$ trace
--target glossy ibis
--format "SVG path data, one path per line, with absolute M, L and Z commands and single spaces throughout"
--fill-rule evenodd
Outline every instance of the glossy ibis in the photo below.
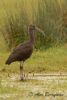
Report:
M 22 43 L 15 48 L 12 52 L 8 58 L 6 62 L 6 64 L 10 65 L 11 63 L 16 61 L 20 61 L 20 79 L 23 80 L 24 78 L 23 67 L 23 63 L 21 63 L 28 59 L 31 55 L 33 51 L 34 39 L 34 34 L 35 30 L 39 31 L 40 32 L 44 35 L 44 32 L 39 28 L 34 25 L 29 25 L 28 32 L 30 36 L 30 38 L 27 42 L 23 43 Z

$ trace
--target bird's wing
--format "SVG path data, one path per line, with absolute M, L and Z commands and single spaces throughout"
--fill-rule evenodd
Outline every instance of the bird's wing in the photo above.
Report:
M 10 56 L 12 55 L 16 55 L 16 56 L 22 53 L 23 54 L 30 50 L 32 47 L 28 42 L 25 42 L 25 43 L 18 45 L 12 52 Z
M 28 43 L 24 43 L 19 45 L 13 50 L 8 59 L 6 62 L 6 64 L 9 64 L 14 61 L 18 61 L 16 60 L 20 58 L 20 57 L 24 58 L 22 57 L 27 56 L 28 53 L 31 54 L 33 49 L 32 47 L 33 46 L 29 44 L 31 43 L 26 42 Z M 21 55 L 23 56 L 20 56 Z
M 14 48 L 12 52 L 13 54 L 18 52 L 25 51 L 25 48 L 29 48 L 29 44 L 26 42 L 24 43 L 22 43 L 15 48 Z

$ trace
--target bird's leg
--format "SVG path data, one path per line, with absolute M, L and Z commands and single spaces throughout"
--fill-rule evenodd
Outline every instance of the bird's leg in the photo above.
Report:
M 23 80 L 24 80 L 24 76 L 23 67 L 23 62 L 20 62 L 20 79 Z

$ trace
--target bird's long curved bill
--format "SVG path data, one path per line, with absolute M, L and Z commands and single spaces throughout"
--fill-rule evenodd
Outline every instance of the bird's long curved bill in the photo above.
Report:
M 36 30 L 41 33 L 42 33 L 45 38 L 45 34 L 44 31 L 37 27 L 36 26 Z

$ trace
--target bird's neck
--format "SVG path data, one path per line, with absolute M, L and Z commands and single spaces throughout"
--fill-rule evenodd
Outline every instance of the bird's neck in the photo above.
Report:
M 35 40 L 34 35 L 34 31 L 31 30 L 29 33 L 30 35 L 30 42 L 34 44 Z

